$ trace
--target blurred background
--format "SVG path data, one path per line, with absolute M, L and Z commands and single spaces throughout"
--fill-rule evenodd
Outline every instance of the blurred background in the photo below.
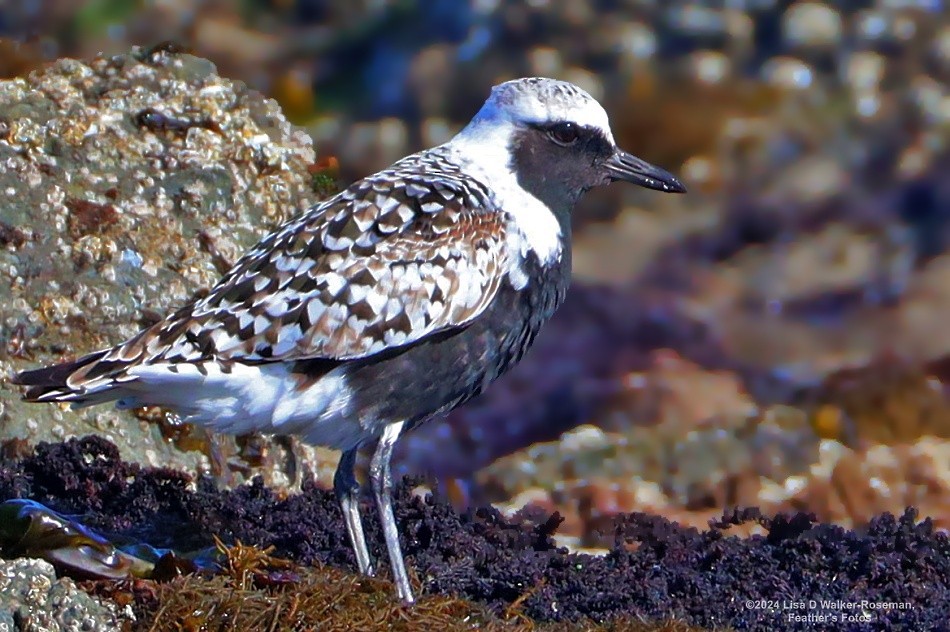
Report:
M 567 517 L 561 533 L 593 546 L 616 511 L 650 511 L 699 526 L 731 506 L 760 506 L 768 512 L 805 508 L 824 520 L 859 526 L 876 512 L 912 505 L 950 527 L 950 405 L 946 382 L 950 374 L 950 10 L 942 0 L 850 0 L 832 1 L 470 0 L 151 0 L 0 0 L 0 78 L 22 75 L 62 56 L 89 59 L 170 40 L 215 63 L 221 76 L 240 81 L 276 100 L 287 117 L 313 138 L 318 157 L 342 184 L 386 166 L 407 153 L 445 141 L 473 115 L 494 83 L 521 75 L 545 75 L 578 83 L 606 105 L 620 146 L 679 175 L 691 190 L 687 196 L 670 196 L 619 185 L 589 194 L 576 214 L 575 285 L 567 302 L 523 364 L 463 409 L 406 437 L 399 446 L 401 472 L 437 474 L 459 503 L 493 501 L 514 510 L 526 504 Z

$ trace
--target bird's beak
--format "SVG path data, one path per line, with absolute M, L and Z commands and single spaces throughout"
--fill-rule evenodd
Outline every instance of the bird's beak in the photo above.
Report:
M 670 173 L 665 170 L 644 161 L 639 158 L 621 150 L 617 149 L 613 156 L 606 161 L 606 167 L 611 181 L 621 180 L 633 183 L 647 188 L 670 193 L 685 193 L 687 188 Z

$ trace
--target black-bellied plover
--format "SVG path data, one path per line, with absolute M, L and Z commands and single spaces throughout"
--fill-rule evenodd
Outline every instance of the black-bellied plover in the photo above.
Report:
M 63 364 L 18 374 L 14 381 L 29 387 L 24 397 L 37 402 L 69 402 L 81 407 L 115 400 L 118 407 L 162 406 L 188 421 L 222 432 L 294 434 L 311 443 L 343 451 L 334 482 L 360 572 L 374 573 L 359 513 L 360 487 L 353 470 L 358 447 L 377 441 L 369 470 L 398 596 L 413 601 L 392 509 L 390 459 L 397 438 L 404 431 L 469 400 L 519 360 L 565 296 L 570 280 L 571 211 L 586 190 L 620 180 L 671 193 L 686 190 L 671 174 L 617 148 L 604 109 L 589 94 L 568 82 L 529 77 L 499 84 L 470 123 L 449 142 L 402 159 L 288 221 L 250 250 L 207 295 L 189 304 L 125 342 Z

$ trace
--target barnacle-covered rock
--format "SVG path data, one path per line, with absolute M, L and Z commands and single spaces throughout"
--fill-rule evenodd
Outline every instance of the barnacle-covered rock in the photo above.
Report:
M 60 361 L 118 343 L 212 285 L 226 267 L 275 225 L 315 201 L 308 169 L 315 159 L 310 139 L 286 120 L 275 102 L 217 75 L 213 63 L 163 48 L 83 62 L 64 59 L 24 77 L 0 82 L 0 375 Z M 141 418 L 104 407 L 79 412 L 22 404 L 12 386 L 0 383 L 0 439 L 25 438 L 33 442 L 95 431 L 115 441 L 132 460 L 154 464 L 175 464 L 188 469 L 211 468 L 226 480 L 254 464 L 240 464 L 243 447 L 228 439 L 213 445 L 206 441 L 178 442 L 179 448 L 199 447 L 184 453 L 165 438 L 181 438 L 177 430 L 143 422 Z M 273 445 L 265 459 L 288 463 L 290 451 Z
M 116 604 L 96 598 L 77 588 L 74 581 L 68 578 L 58 578 L 52 565 L 43 560 L 23 558 L 12 560 L 0 560 L 0 629 L 11 630 L 27 629 L 54 632 L 77 630 L 119 630 L 123 622 L 132 622 L 131 610 L 121 611 Z

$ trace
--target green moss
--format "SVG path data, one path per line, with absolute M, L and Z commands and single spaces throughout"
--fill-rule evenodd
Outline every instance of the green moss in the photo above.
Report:
M 329 197 L 339 191 L 339 186 L 336 180 L 331 174 L 326 171 L 318 171 L 311 174 L 311 189 L 317 194 L 322 197 Z

